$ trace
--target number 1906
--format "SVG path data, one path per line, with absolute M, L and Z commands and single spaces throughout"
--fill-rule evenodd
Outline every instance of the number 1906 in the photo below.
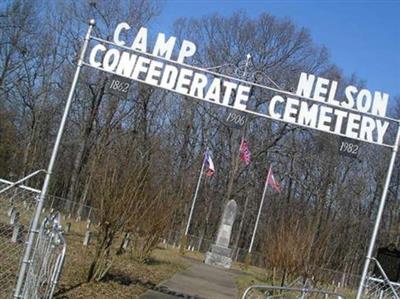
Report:
M 232 122 L 237 125 L 242 126 L 245 124 L 245 116 L 243 115 L 238 114 L 231 112 L 230 112 L 226 120 L 228 122 Z

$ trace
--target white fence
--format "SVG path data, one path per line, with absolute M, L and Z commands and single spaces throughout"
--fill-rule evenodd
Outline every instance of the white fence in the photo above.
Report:
M 32 262 L 30 265 L 24 285 L 21 297 L 24 298 L 40 299 L 45 298 L 52 298 L 56 286 L 60 275 L 64 260 L 66 251 L 66 244 L 60 224 L 61 218 L 59 213 L 51 214 L 43 220 L 40 228 L 32 256 Z
M 400 294 L 400 285 L 399 283 L 391 282 L 390 284 L 385 282 L 384 279 L 372 277 L 369 277 L 366 282 L 366 287 L 364 291 L 364 294 L 365 298 L 372 299 L 398 299 L 398 294 Z M 394 292 L 392 288 L 392 286 L 394 288 Z
M 387 276 L 385 272 L 379 262 L 375 258 L 371 258 L 372 263 L 376 265 L 379 275 L 377 277 L 371 276 L 367 278 L 366 283 L 364 290 L 364 297 L 370 299 L 400 299 L 400 283 L 390 281 Z
M 42 211 L 42 217 L 43 221 L 40 228 L 36 233 L 36 237 L 34 243 L 34 249 L 29 260 L 23 261 L 22 258 L 28 235 L 31 229 L 31 222 L 35 212 L 38 196 L 41 192 L 36 189 L 24 186 L 14 186 L 13 183 L 6 180 L 0 179 L 0 294 L 0 298 L 11 298 L 14 294 L 14 298 L 51 298 L 62 266 L 62 262 L 65 255 L 66 245 L 61 230 L 59 216 L 45 217 L 44 211 Z M 17 293 L 15 290 L 19 270 L 22 263 L 26 263 L 29 267 L 21 288 Z M 49 196 L 47 202 L 47 211 L 52 211 L 51 206 L 56 204 L 60 199 L 53 196 Z

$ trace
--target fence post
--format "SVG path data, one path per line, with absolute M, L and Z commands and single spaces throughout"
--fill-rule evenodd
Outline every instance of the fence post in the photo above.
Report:
M 11 216 L 12 215 L 14 210 L 15 210 L 15 207 L 13 206 L 11 206 L 8 211 L 7 214 L 10 218 Z
M 87 217 L 90 221 L 91 211 L 92 213 L 92 207 L 90 207 Z
M 91 224 L 91 223 L 90 219 L 87 220 L 86 229 L 89 230 L 90 230 Z
M 12 212 L 10 220 L 10 225 L 14 225 L 19 222 L 19 218 L 20 214 L 17 210 L 14 209 Z
M 52 201 L 51 202 L 50 209 L 53 209 L 54 200 L 54 196 L 52 196 Z

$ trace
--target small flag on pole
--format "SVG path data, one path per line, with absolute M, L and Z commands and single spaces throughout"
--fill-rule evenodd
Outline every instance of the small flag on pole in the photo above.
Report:
M 279 183 L 277 181 L 274 176 L 272 172 L 272 166 L 270 166 L 267 177 L 266 182 L 266 184 L 270 185 L 275 191 L 279 193 L 281 192 Z
M 249 165 L 251 161 L 251 154 L 248 145 L 247 141 L 243 138 L 242 139 L 239 150 L 240 159 L 245 162 L 246 165 Z
M 204 162 L 206 167 L 205 174 L 210 177 L 211 176 L 215 173 L 214 163 L 213 163 L 210 150 L 209 151 L 208 147 L 205 153 L 205 155 Z

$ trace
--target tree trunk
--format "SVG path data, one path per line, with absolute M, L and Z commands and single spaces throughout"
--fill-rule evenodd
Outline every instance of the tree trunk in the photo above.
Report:
M 88 119 L 85 124 L 85 127 L 78 146 L 78 150 L 74 162 L 71 177 L 67 200 L 66 205 L 66 210 L 71 212 L 72 205 L 75 200 L 75 195 L 79 178 L 79 176 L 84 165 L 84 157 L 87 153 L 89 146 L 89 139 L 92 132 L 94 123 L 99 111 L 99 107 L 104 95 L 104 92 L 106 84 L 106 80 L 104 77 L 101 82 L 100 89 L 92 101 L 92 105 L 90 114 Z

